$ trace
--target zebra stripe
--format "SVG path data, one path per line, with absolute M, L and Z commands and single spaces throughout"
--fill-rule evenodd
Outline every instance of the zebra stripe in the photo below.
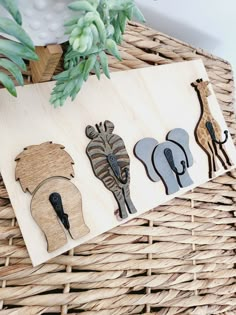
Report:
M 129 169 L 130 160 L 126 150 L 125 145 L 121 137 L 117 135 L 113 134 L 107 134 L 106 131 L 98 134 L 96 138 L 92 139 L 87 148 L 87 153 L 89 157 L 95 174 L 99 179 L 103 181 L 104 185 L 110 190 L 113 191 L 119 189 L 124 186 L 115 176 L 107 160 L 107 155 L 112 152 L 116 157 L 119 166 L 121 171 L 121 175 L 122 179 L 125 179 L 125 169 Z

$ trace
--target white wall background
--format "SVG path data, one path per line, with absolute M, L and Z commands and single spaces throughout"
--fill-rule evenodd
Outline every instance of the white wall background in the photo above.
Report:
M 232 65 L 235 73 L 236 73 L 236 0 L 135 0 L 146 17 L 147 24 L 160 31 L 175 37 L 191 44 L 197 47 L 200 47 L 215 55 L 219 56 L 229 61 Z

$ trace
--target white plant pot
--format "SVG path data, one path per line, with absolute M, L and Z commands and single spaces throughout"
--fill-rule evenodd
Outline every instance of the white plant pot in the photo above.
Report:
M 75 12 L 69 9 L 68 9 L 67 5 L 73 1 L 71 0 L 17 0 L 18 6 L 22 16 L 23 23 L 22 25 L 24 29 L 30 36 L 36 46 L 44 46 L 48 44 L 57 44 L 64 42 L 68 40 L 68 36 L 64 35 L 65 30 L 64 27 L 64 22 L 75 15 Z M 0 16 L 9 16 L 7 12 L 3 8 L 0 13 Z

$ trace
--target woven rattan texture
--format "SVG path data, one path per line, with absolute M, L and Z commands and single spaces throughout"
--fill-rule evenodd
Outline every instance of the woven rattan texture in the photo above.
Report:
M 200 315 L 236 315 L 236 272 L 235 266 L 236 232 L 235 226 L 236 220 L 236 172 L 231 172 L 208 183 L 183 196 L 153 210 L 144 215 L 89 242 L 36 268 L 32 267 L 2 180 L 0 190 L 0 315 L 59 314 L 107 315 L 134 314 L 179 315 L 187 314 Z M 204 62 L 231 133 L 235 141 L 236 125 L 233 110 L 233 81 L 231 67 L 227 62 L 151 29 L 135 24 L 129 24 L 121 49 L 123 60 L 122 64 L 111 58 L 110 62 L 112 70 L 123 70 L 201 58 Z

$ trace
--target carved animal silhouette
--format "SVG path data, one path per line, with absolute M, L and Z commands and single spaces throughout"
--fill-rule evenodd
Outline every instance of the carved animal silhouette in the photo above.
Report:
M 74 240 L 90 232 L 87 226 L 84 222 L 82 210 L 82 198 L 79 190 L 70 180 L 74 175 L 73 166 L 74 162 L 68 153 L 64 149 L 62 145 L 49 142 L 38 145 L 33 145 L 26 148 L 15 159 L 17 163 L 16 168 L 16 180 L 19 180 L 22 188 L 24 192 L 29 191 L 33 196 L 31 202 L 31 213 L 34 219 L 45 235 L 47 242 L 47 251 L 51 252 L 59 248 L 67 243 L 67 237 L 71 236 Z
M 182 187 L 186 187 L 194 183 L 193 182 L 189 175 L 187 168 L 191 167 L 193 164 L 193 158 L 189 146 L 189 135 L 184 129 L 176 128 L 169 132 L 166 138 L 168 140 L 159 144 L 154 138 L 145 138 L 139 141 L 134 148 L 134 152 L 136 156 L 144 165 L 146 169 L 148 177 L 153 181 L 158 181 L 161 179 L 166 189 L 166 194 L 170 195 L 177 192 Z
M 86 126 L 86 136 L 91 139 L 86 151 L 91 163 L 95 175 L 102 181 L 106 188 L 112 192 L 119 206 L 119 215 L 121 219 L 127 218 L 128 214 L 126 210 L 127 205 L 128 212 L 132 214 L 137 211 L 131 199 L 129 186 L 130 182 L 130 174 L 129 170 L 130 160 L 123 141 L 121 137 L 113 133 L 114 125 L 111 121 L 105 121 L 103 128 L 102 123 L 96 126 L 97 130 L 91 126 Z
M 212 116 L 208 102 L 208 97 L 211 93 L 208 87 L 210 81 L 203 81 L 201 78 L 190 84 L 194 87 L 199 99 L 201 107 L 201 114 L 197 125 L 195 129 L 195 134 L 196 140 L 199 145 L 204 151 L 207 154 L 209 166 L 209 178 L 212 178 L 214 176 L 214 172 L 217 171 L 218 167 L 216 161 L 216 156 L 224 168 L 225 169 L 232 165 L 230 160 L 226 152 L 224 144 L 227 142 L 228 136 L 228 131 L 224 129 L 224 139 L 222 139 L 222 131 L 220 126 L 218 122 Z

